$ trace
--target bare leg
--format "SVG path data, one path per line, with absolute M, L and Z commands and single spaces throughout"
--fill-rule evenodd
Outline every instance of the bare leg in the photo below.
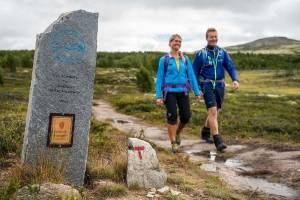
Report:
M 181 122 L 179 122 L 176 133 L 179 134 L 180 134 L 183 129 L 184 128 L 186 124 L 185 124 Z
M 177 126 L 177 124 L 173 125 L 169 124 L 167 125 L 168 131 L 168 135 L 171 142 L 174 142 L 175 141 Z
M 208 128 L 210 128 L 209 121 L 209 116 L 207 116 L 204 126 Z M 220 114 L 218 113 L 222 110 L 218 108 L 217 110 L 217 114 Z
M 208 120 L 211 134 L 214 135 L 218 134 L 218 120 L 217 122 L 218 112 L 217 107 L 211 107 L 213 108 L 209 108 L 208 111 Z
M 204 126 L 208 128 L 210 128 L 209 123 L 209 117 L 207 116 Z
M 208 111 L 209 119 L 210 131 L 213 136 L 214 142 L 216 147 L 218 151 L 222 151 L 228 147 L 224 144 L 222 139 L 220 135 L 219 134 L 218 127 L 218 123 L 217 119 L 219 110 L 218 111 L 217 107 L 211 107 L 213 108 L 209 108 Z
M 184 128 L 186 123 L 179 122 L 176 132 L 176 142 L 179 146 L 181 143 L 181 133 L 183 129 Z

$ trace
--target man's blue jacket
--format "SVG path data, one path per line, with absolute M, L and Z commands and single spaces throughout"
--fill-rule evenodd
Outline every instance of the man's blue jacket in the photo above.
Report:
M 212 48 L 206 47 L 196 52 L 193 63 L 193 69 L 197 80 L 203 81 L 206 82 L 217 80 L 223 80 L 225 77 L 225 72 L 224 68 L 228 72 L 233 82 L 234 81 L 238 81 L 238 77 L 236 69 L 234 64 L 232 60 L 226 50 L 217 46 Z M 216 84 L 216 86 L 217 86 L 221 84 Z

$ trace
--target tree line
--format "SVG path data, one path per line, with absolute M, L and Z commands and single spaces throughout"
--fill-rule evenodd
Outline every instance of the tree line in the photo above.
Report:
M 236 65 L 237 69 L 247 70 L 262 69 L 278 69 L 282 70 L 287 69 L 300 69 L 300 55 L 292 54 L 264 54 L 242 53 L 235 53 L 230 55 Z M 165 54 L 164 52 L 97 52 L 97 67 L 104 68 L 137 68 L 142 66 L 156 72 L 159 58 Z M 4 69 L 6 68 L 13 72 L 15 71 L 17 67 L 27 68 L 31 68 L 33 64 L 33 60 L 34 52 L 33 50 L 0 50 L 0 66 Z M 187 53 L 192 61 L 195 53 Z
M 155 74 L 157 70 L 159 59 L 166 53 L 162 52 L 98 52 L 97 55 L 96 66 L 100 68 L 139 68 L 139 76 L 137 73 L 137 79 L 140 79 L 147 74 L 150 76 Z M 264 54 L 242 53 L 235 53 L 230 55 L 231 56 L 238 70 L 272 69 L 281 70 L 300 70 L 300 55 L 294 54 Z M 3 71 L 8 70 L 11 72 L 16 72 L 17 68 L 31 68 L 33 64 L 34 50 L 2 50 L 0 53 L 0 84 L 3 84 Z M 195 53 L 187 53 L 192 61 Z

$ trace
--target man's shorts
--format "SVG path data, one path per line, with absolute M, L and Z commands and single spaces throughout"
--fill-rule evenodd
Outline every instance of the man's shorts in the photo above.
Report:
M 213 86 L 207 86 L 203 88 L 202 91 L 204 94 L 204 99 L 206 106 L 207 109 L 214 107 L 218 107 L 216 108 L 221 109 L 222 105 L 224 99 L 225 87 L 217 87 L 214 89 L 213 90 Z

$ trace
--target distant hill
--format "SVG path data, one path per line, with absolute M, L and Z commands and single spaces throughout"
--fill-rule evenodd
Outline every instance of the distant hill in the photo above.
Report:
M 267 37 L 269 38 L 264 38 L 260 39 L 247 43 L 234 46 L 230 46 L 225 48 L 230 52 L 240 52 L 245 53 L 247 52 L 258 53 L 269 54 L 267 53 L 284 54 L 300 54 L 300 41 L 293 39 L 292 39 L 285 37 Z

